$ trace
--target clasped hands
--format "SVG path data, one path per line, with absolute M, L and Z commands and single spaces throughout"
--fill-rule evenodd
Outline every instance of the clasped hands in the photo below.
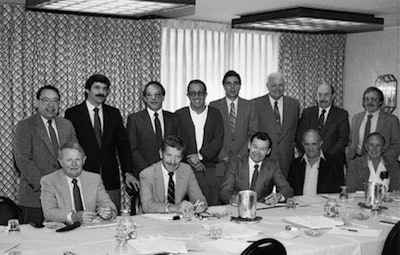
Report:
M 112 219 L 115 215 L 116 214 L 112 209 L 111 207 L 99 207 L 97 211 L 97 212 L 86 211 L 82 211 L 74 212 L 72 215 L 72 221 L 75 222 L 79 221 L 83 224 L 91 223 L 96 217 L 97 215 L 104 220 L 108 220 Z
M 264 199 L 264 203 L 270 205 L 274 205 L 276 204 L 284 198 L 282 194 L 278 193 L 271 193 Z M 239 204 L 238 199 L 238 194 L 233 194 L 230 200 L 231 205 L 232 204 L 237 205 Z
M 194 213 L 199 213 L 203 212 L 207 209 L 207 205 L 206 203 L 199 200 L 197 200 L 194 204 L 188 201 L 185 200 L 178 204 L 171 204 L 169 207 L 170 212 L 174 212 L 183 213 L 186 211 L 194 211 Z
M 198 172 L 203 172 L 205 171 L 205 167 L 203 163 L 201 161 L 198 154 L 191 154 L 187 156 L 187 161 L 191 167 L 192 167 Z

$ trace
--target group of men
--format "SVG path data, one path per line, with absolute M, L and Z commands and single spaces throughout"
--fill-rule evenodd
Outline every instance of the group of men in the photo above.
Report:
M 37 93 L 37 113 L 17 125 L 14 138 L 14 153 L 16 165 L 21 175 L 19 194 L 19 204 L 23 211 L 24 222 L 41 223 L 44 219 L 68 222 L 92 220 L 97 214 L 104 219 L 114 218 L 119 210 L 121 197 L 120 170 L 126 186 L 139 191 L 143 212 L 182 212 L 186 210 L 204 211 L 209 205 L 235 202 L 239 191 L 249 189 L 256 190 L 260 202 L 275 203 L 295 195 L 338 192 L 345 183 L 358 190 L 358 176 L 364 175 L 364 180 L 379 180 L 377 172 L 389 171 L 392 187 L 399 187 L 397 157 L 400 153 L 400 128 L 398 118 L 383 111 L 383 93 L 377 88 L 368 88 L 363 95 L 363 105 L 365 111 L 354 116 L 350 135 L 348 112 L 333 105 L 335 94 L 333 87 L 323 82 L 317 91 L 318 105 L 305 109 L 300 117 L 299 101 L 285 95 L 285 77 L 279 73 L 269 74 L 267 82 L 268 94 L 249 101 L 239 97 L 241 82 L 240 74 L 229 70 L 222 79 L 226 97 L 206 105 L 207 85 L 201 80 L 190 80 L 186 91 L 191 104 L 173 113 L 162 109 L 166 89 L 158 82 L 152 80 L 143 88 L 143 100 L 147 109 L 129 115 L 126 130 L 119 110 L 104 103 L 109 92 L 110 82 L 106 76 L 99 74 L 92 75 L 85 84 L 85 102 L 66 110 L 65 119 L 58 116 L 60 97 L 58 90 L 52 86 L 43 86 Z M 357 173 L 359 160 L 367 173 Z M 349 166 L 345 182 L 344 167 L 346 160 Z M 295 147 L 302 155 L 294 160 Z M 87 194 L 95 191 L 96 197 Z

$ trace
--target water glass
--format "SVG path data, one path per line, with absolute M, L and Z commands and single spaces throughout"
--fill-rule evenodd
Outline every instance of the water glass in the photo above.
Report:
M 212 239 L 220 239 L 222 236 L 222 226 L 217 224 L 215 225 L 210 225 L 209 228 L 209 232 Z
M 194 209 L 192 208 L 185 208 L 183 211 L 183 219 L 187 221 L 193 220 L 192 219 L 194 216 Z
M 353 212 L 345 210 L 346 211 L 342 211 L 341 210 L 340 215 L 343 221 L 344 226 L 351 226 L 351 222 L 352 222 L 354 216 Z
M 296 208 L 296 203 L 294 199 L 292 198 L 288 198 L 286 204 L 286 209 L 290 209 L 292 210 Z
M 8 224 L 7 231 L 10 232 L 18 232 L 20 231 L 20 227 L 19 220 L 17 219 L 10 219 L 9 221 L 8 219 Z

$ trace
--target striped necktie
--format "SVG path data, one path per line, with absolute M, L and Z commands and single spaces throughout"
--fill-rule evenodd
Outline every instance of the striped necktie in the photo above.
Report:
M 173 178 L 174 172 L 170 172 L 168 173 L 169 177 L 168 187 L 167 198 L 167 202 L 173 204 L 175 204 L 174 183 Z
M 230 107 L 230 115 L 229 113 L 230 121 L 230 126 L 233 133 L 235 131 L 236 121 L 236 113 L 235 106 L 234 102 L 231 102 Z

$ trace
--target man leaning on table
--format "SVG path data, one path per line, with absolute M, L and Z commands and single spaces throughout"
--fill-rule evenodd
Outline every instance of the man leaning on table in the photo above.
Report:
M 62 168 L 41 178 L 41 200 L 44 216 L 47 221 L 63 222 L 74 223 L 72 222 L 90 223 L 98 214 L 101 219 L 108 220 L 114 218 L 117 214 L 117 210 L 115 205 L 111 200 L 105 189 L 100 175 L 95 173 L 88 172 L 82 169 L 86 157 L 82 148 L 77 142 L 67 142 L 59 149 L 58 159 Z
M 180 137 L 173 135 L 168 135 L 162 142 L 161 148 L 162 152 L 162 160 L 154 164 L 140 172 L 140 196 L 142 204 L 142 210 L 146 213 L 158 213 L 181 212 L 194 209 L 197 213 L 205 211 L 207 207 L 207 202 L 200 188 L 196 178 L 190 165 L 182 162 L 183 152 L 185 148 L 183 141 Z M 187 196 L 189 201 L 185 200 Z
M 220 198 L 223 203 L 237 203 L 237 196 L 239 191 L 244 190 L 252 190 L 257 192 L 257 201 L 272 204 L 283 201 L 293 196 L 293 191 L 280 169 L 278 162 L 269 158 L 269 154 L 272 146 L 271 140 L 267 133 L 263 132 L 258 132 L 250 138 L 249 155 L 232 158 L 228 163 L 227 170 L 220 192 Z M 275 184 L 278 193 L 271 193 Z

